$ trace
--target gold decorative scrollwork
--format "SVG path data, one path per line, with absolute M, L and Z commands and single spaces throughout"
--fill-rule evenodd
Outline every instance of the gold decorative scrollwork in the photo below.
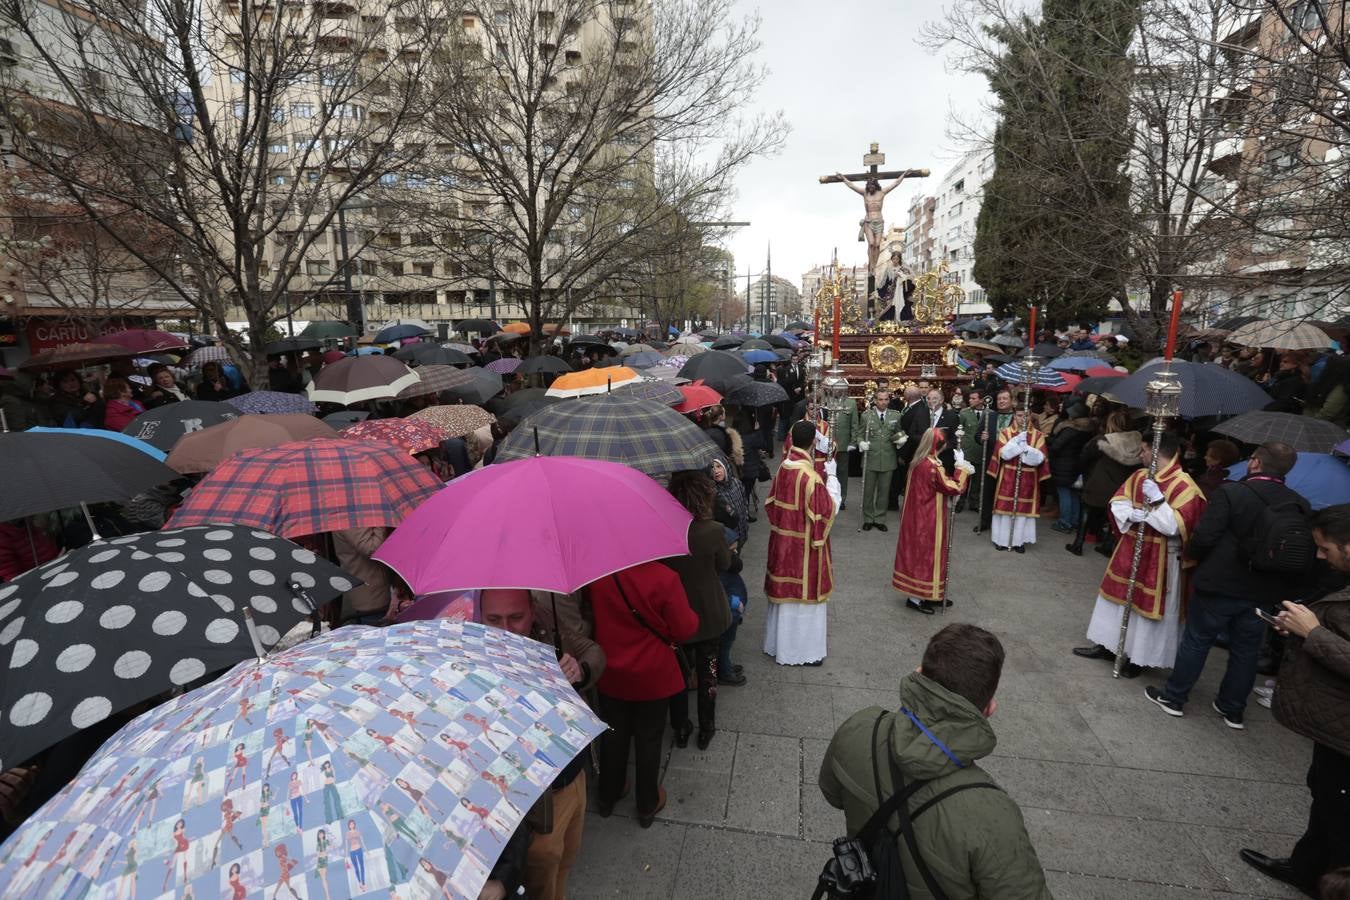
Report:
M 936 333 L 947 330 L 946 321 L 958 307 L 964 296 L 964 292 L 959 285 L 948 280 L 949 266 L 945 260 L 938 267 L 922 275 L 917 279 L 913 302 L 915 319 L 922 327 L 923 333 Z
M 868 347 L 868 362 L 871 369 L 879 373 L 888 374 L 902 372 L 907 366 L 911 353 L 910 345 L 904 339 L 894 336 L 888 336 L 873 340 Z

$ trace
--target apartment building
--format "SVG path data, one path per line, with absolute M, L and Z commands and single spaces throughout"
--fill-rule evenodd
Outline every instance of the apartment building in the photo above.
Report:
M 817 295 L 824 281 L 830 274 L 830 266 L 818 265 L 813 267 L 801 276 L 802 286 L 801 294 L 803 306 L 803 317 L 807 318 L 813 310 Z M 845 273 L 852 273 L 854 294 L 861 308 L 867 294 L 867 274 L 865 264 L 856 266 L 841 266 Z M 887 254 L 883 259 L 889 259 Z M 883 247 L 888 246 L 884 242 Z
M 945 173 L 933 195 L 916 197 L 909 207 L 904 242 L 906 263 L 917 275 L 930 270 L 945 261 L 949 268 L 948 280 L 961 286 L 966 295 L 958 314 L 973 315 L 989 312 L 989 307 L 985 292 L 973 278 L 975 233 L 983 186 L 993 172 L 993 157 L 991 148 L 982 147 L 967 152 Z
M 35 158 L 88 159 L 87 174 L 93 184 L 99 184 L 98 147 L 81 125 L 83 112 L 57 73 L 78 71 L 84 79 L 84 103 L 97 103 L 109 74 L 87 62 L 115 54 L 118 42 L 152 40 L 125 22 L 109 22 L 83 6 L 42 1 L 23 4 L 24 22 L 54 61 L 48 62 L 17 23 L 8 20 L 0 30 L 0 84 L 6 103 L 0 122 L 0 143 L 6 179 L 0 187 L 0 349 L 17 361 L 39 351 L 97 337 L 100 333 L 144 325 L 153 327 L 156 320 L 190 320 L 192 307 L 110 234 L 94 226 L 88 214 L 62 187 L 60 181 L 29 162 Z M 165 266 L 171 265 L 171 241 L 148 221 L 126 214 L 122 238 L 131 238 L 140 254 Z M 104 111 L 111 128 L 162 129 L 161 123 L 135 122 Z M 75 46 L 76 33 L 84 46 Z
M 1234 8 L 1221 41 L 1233 75 L 1229 88 L 1210 105 L 1222 128 L 1214 134 L 1206 189 L 1223 195 L 1241 221 L 1245 239 L 1235 240 L 1206 270 L 1216 287 L 1209 290 L 1205 318 L 1211 320 L 1230 314 L 1249 314 L 1271 319 L 1310 318 L 1332 320 L 1350 312 L 1344 230 L 1336 214 L 1326 211 L 1343 207 L 1341 188 L 1350 166 L 1340 126 L 1350 94 L 1343 66 L 1345 4 L 1320 4 L 1314 0 L 1293 0 L 1278 10 L 1268 5 Z M 1331 34 L 1323 34 L 1323 17 Z
M 384 320 L 411 316 L 436 324 L 471 317 L 491 317 L 505 321 L 527 317 L 526 293 L 465 263 L 463 254 L 451 254 L 446 247 L 463 246 L 464 236 L 444 223 L 457 220 L 471 222 L 501 215 L 501 205 L 483 179 L 447 146 L 413 129 L 397 135 L 403 156 L 416 162 L 384 175 L 357 199 L 345 203 L 330 225 L 316 232 L 307 223 L 321 217 L 299 214 L 269 239 L 268 260 L 280 259 L 287 242 L 311 239 L 300 268 L 285 287 L 295 318 L 363 320 L 372 331 Z M 281 107 L 271 113 L 282 134 L 269 149 L 269 179 L 281 192 L 301 179 L 342 178 L 343 165 L 333 156 L 360 156 L 364 134 L 374 134 L 398 115 L 399 88 L 384 78 L 371 78 L 361 93 L 329 108 L 322 139 L 331 146 L 316 146 L 317 124 L 332 93 L 323 70 L 293 85 Z M 394 54 L 419 53 L 416 41 L 406 39 L 428 25 L 429 5 L 392 7 L 363 0 L 278 0 L 278 16 L 320 14 L 329 24 L 319 38 L 338 61 L 335 70 L 352 67 L 351 54 L 378 70 Z M 502 5 L 431 18 L 432 29 L 449 29 L 445 46 L 435 52 L 474 53 L 490 59 L 509 52 L 489 34 L 512 14 Z M 597 292 L 575 319 L 578 324 L 640 319 L 631 291 L 618 286 Z M 594 20 L 563 36 L 566 66 L 552 87 L 566 97 L 569 78 L 582 67 L 591 48 L 604 38 L 606 23 Z M 240 73 L 223 64 L 211 76 L 212 97 L 223 111 L 234 108 L 248 95 Z M 503 258 L 505 251 L 485 241 L 480 254 L 498 271 L 525 281 L 524 269 Z M 223 58 L 242 50 L 240 32 L 227 29 L 216 37 Z M 239 12 L 239 0 L 208 0 L 222 11 L 217 20 L 228 25 Z M 558 229 L 545 252 L 560 259 L 569 252 L 565 230 Z M 344 146 L 340 123 L 334 138 L 333 116 L 349 119 L 352 140 Z M 521 156 L 505 133 L 495 143 L 505 156 Z M 230 318 L 243 319 L 243 310 L 234 310 Z M 420 218 L 417 209 L 435 210 Z
M 752 330 L 772 330 L 780 327 L 790 320 L 810 313 L 809 300 L 804 304 L 802 291 L 788 279 L 776 275 L 769 277 L 762 276 L 741 290 Z

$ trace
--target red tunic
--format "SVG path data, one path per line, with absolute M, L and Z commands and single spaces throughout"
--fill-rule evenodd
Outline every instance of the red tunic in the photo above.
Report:
M 835 510 L 824 481 L 816 471 L 810 452 L 793 448 L 776 474 L 765 506 L 771 530 L 768 544 L 765 589 L 768 599 L 773 602 L 818 603 L 826 601 L 832 590 L 832 575 L 829 536 Z
M 943 599 L 943 582 L 947 558 L 946 536 L 949 523 L 949 505 L 945 497 L 959 495 L 965 488 L 968 477 L 966 471 L 958 469 L 954 477 L 947 475 L 941 462 L 934 454 L 911 464 L 908 474 L 893 569 L 892 586 L 909 597 L 934 601 Z
M 1040 481 L 1051 478 L 1044 434 L 1033 427 L 1026 429 L 1028 447 L 1040 451 L 1044 457 L 1038 466 L 1022 465 L 1020 483 L 1017 478 L 1018 456 L 1004 461 L 1000 454 L 1006 444 L 1022 431 L 1013 424 L 999 431 L 991 452 L 986 474 L 997 479 L 993 512 L 997 514 L 1036 518 L 1040 504 L 1039 487 Z M 1017 496 L 1014 504 L 1014 490 Z
M 1134 610 L 1147 619 L 1163 619 L 1168 588 L 1166 543 L 1168 538 L 1146 524 L 1141 559 L 1131 603 Z M 1154 476 L 1178 522 L 1177 540 L 1184 546 L 1202 513 L 1206 502 L 1203 494 L 1190 476 L 1185 474 L 1176 460 L 1172 461 Z M 1114 603 L 1123 605 L 1128 591 L 1138 525 L 1127 528 L 1118 541 L 1100 586 L 1100 596 Z M 1146 506 L 1142 486 L 1148 476 L 1145 468 L 1134 471 L 1111 499 L 1127 499 L 1136 507 Z

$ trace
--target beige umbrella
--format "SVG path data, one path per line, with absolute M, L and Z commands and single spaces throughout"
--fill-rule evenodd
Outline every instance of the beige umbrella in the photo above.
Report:
M 1331 346 L 1332 340 L 1324 331 L 1306 322 L 1280 321 L 1276 322 L 1253 322 L 1242 326 L 1232 332 L 1226 339 L 1229 343 L 1252 347 L 1292 350 L 1324 350 Z
M 422 420 L 444 431 L 447 437 L 462 437 L 495 422 L 497 417 L 480 407 L 468 404 L 457 404 L 428 407 L 411 414 L 408 418 Z

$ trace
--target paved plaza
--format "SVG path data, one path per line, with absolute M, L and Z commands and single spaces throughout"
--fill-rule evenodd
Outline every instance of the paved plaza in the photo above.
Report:
M 1069 649 L 1081 644 L 1105 560 L 1094 552 L 1077 559 L 1063 550 L 1064 538 L 1040 522 L 1040 543 L 1022 556 L 994 551 L 987 537 L 973 536 L 974 513 L 956 517 L 952 609 L 943 617 L 907 612 L 888 584 L 898 520 L 892 512 L 889 533 L 857 533 L 861 513 L 856 505 L 842 512 L 833 532 L 836 590 L 829 604 L 829 655 L 822 668 L 779 667 L 761 652 L 763 617 L 762 581 L 768 526 L 763 518 L 753 527 L 744 570 L 754 603 L 733 655 L 747 669 L 748 685 L 721 689 L 718 705 L 719 732 L 708 751 L 668 748 L 663 776 L 670 802 L 651 829 L 640 830 L 629 799 L 608 820 L 590 814 L 570 893 L 577 898 L 808 898 L 843 816 L 825 803 L 815 784 L 820 760 L 835 727 L 856 711 L 874 703 L 896 708 L 898 678 L 918 665 L 927 639 L 949 621 L 970 621 L 1000 636 L 1008 653 L 993 724 L 999 740 L 995 753 L 981 763 L 1020 804 L 1055 897 L 1121 900 L 1299 896 L 1245 867 L 1236 852 L 1245 845 L 1286 856 L 1304 825 L 1310 797 L 1303 785 L 1311 744 L 1277 725 L 1268 710 L 1250 704 L 1245 732 L 1231 731 L 1209 707 L 1226 655 L 1216 649 L 1183 719 L 1170 719 L 1143 697 L 1144 685 L 1159 682 L 1156 672 L 1131 680 L 1112 680 L 1107 663 L 1077 659 Z M 854 478 L 852 498 L 862 497 Z

